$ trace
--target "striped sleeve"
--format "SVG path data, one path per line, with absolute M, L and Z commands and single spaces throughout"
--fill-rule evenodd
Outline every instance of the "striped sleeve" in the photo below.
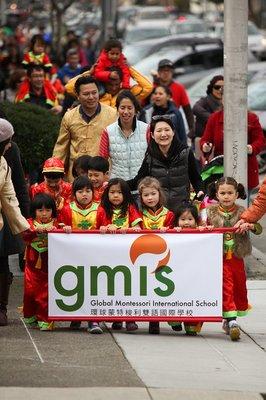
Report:
M 109 139 L 108 134 L 106 130 L 103 130 L 102 134 L 101 135 L 100 143 L 99 154 L 100 156 L 105 158 L 108 159 L 110 155 L 109 152 Z

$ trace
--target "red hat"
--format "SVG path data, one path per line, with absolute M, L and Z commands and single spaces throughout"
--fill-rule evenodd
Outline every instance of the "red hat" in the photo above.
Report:
M 42 172 L 45 173 L 52 173 L 50 172 L 59 173 L 64 173 L 64 163 L 59 159 L 55 157 L 51 157 L 45 161 Z

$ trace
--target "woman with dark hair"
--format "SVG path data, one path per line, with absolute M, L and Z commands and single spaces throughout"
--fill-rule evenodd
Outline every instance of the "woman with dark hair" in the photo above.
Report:
M 105 158 L 110 158 L 111 161 L 110 178 L 116 177 L 128 180 L 133 178 L 139 169 L 143 159 L 147 146 L 147 130 L 148 126 L 146 123 L 137 120 L 136 115 L 140 110 L 140 106 L 135 96 L 128 90 L 124 90 L 117 95 L 116 105 L 118 112 L 118 120 L 106 128 L 103 132 L 101 138 L 99 155 Z
M 170 116 L 154 116 L 150 125 L 151 139 L 141 166 L 137 174 L 134 179 L 127 182 L 132 190 L 136 189 L 138 182 L 146 176 L 152 176 L 158 179 L 165 193 L 167 202 L 166 207 L 175 212 L 176 207 L 183 201 L 189 200 L 190 194 L 190 185 L 192 185 L 199 198 L 203 193 L 202 189 L 203 185 L 202 180 L 198 172 L 194 155 L 190 149 L 178 140 L 177 136 L 174 131 L 174 125 Z
M 203 133 L 210 115 L 222 107 L 222 99 L 224 83 L 224 77 L 221 75 L 216 75 L 211 79 L 206 91 L 207 96 L 201 98 L 197 101 L 193 107 L 192 111 L 196 118 L 195 125 L 195 153 L 196 159 L 200 160 L 201 154 L 199 141 Z
M 171 91 L 168 86 L 160 85 L 153 89 L 153 91 L 151 95 L 152 99 L 152 104 L 149 105 L 142 110 L 138 118 L 138 119 L 147 123 L 150 123 L 153 116 L 158 115 L 170 115 L 172 119 L 179 140 L 186 145 L 187 143 L 187 138 L 186 134 L 183 120 L 182 115 L 171 99 L 172 96 Z

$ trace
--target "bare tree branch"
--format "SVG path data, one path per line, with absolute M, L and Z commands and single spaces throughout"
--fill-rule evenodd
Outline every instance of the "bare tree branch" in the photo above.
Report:
M 51 2 L 52 7 L 57 11 L 55 12 L 61 13 L 65 12 L 71 5 L 74 2 L 70 0 L 66 1 L 62 1 L 58 2 L 55 0 L 50 0 Z

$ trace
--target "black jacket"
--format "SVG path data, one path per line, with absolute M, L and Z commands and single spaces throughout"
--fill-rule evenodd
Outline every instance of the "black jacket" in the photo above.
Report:
M 197 168 L 194 155 L 192 151 L 186 147 L 179 152 L 177 152 L 168 157 L 158 156 L 160 157 L 153 156 L 147 152 L 136 177 L 128 181 L 131 190 L 136 190 L 140 180 L 147 176 L 152 176 L 157 179 L 158 179 L 165 193 L 167 202 L 166 206 L 170 209 L 174 211 L 181 202 L 185 200 L 189 200 L 190 194 L 190 182 L 196 192 L 203 190 L 203 185 L 202 180 Z
M 11 177 L 12 181 L 16 194 L 21 212 L 24 217 L 28 219 L 29 215 L 30 201 L 22 166 L 21 161 L 19 148 L 15 142 L 11 142 L 11 147 L 5 152 L 4 156 L 8 164 L 11 169 Z M 0 256 L 3 257 L 12 254 L 20 253 L 24 251 L 24 243 L 18 235 L 14 236 L 11 231 L 4 215 L 3 216 L 4 220 L 3 235 L 3 239 L 1 245 L 0 252 Z
M 195 127 L 195 135 L 196 137 L 200 137 L 202 136 L 208 120 L 209 116 L 214 112 L 221 108 L 221 103 L 216 100 L 212 95 L 208 95 L 205 97 L 203 97 L 198 100 L 193 107 L 192 111 L 196 118 Z

